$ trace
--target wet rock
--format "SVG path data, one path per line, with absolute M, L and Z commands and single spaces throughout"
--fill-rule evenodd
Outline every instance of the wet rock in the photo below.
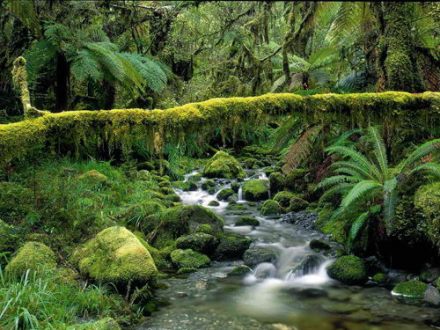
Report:
M 419 277 L 421 281 L 425 282 L 430 283 L 434 282 L 440 275 L 440 269 L 438 268 L 430 268 L 432 269 L 428 269 L 422 272 Z
M 295 277 L 302 276 L 316 272 L 319 268 L 322 262 L 323 262 L 323 258 L 322 257 L 318 255 L 312 254 L 313 255 L 308 255 L 296 266 L 291 270 L 292 275 Z
M 309 203 L 305 200 L 299 197 L 292 197 L 294 198 L 290 199 L 288 208 L 287 209 L 288 212 L 297 212 L 305 209 L 308 207 Z
M 243 193 L 244 199 L 251 201 L 258 201 L 267 199 L 269 196 L 269 184 L 267 180 L 253 179 L 255 180 L 249 180 L 244 182 L 243 187 Z
M 258 220 L 254 217 L 250 216 L 243 216 L 234 224 L 237 226 L 259 226 L 260 224 Z
M 327 292 L 323 289 L 319 288 L 309 288 L 305 287 L 307 288 L 294 288 L 290 290 L 288 291 L 290 291 L 296 295 L 300 296 L 303 298 L 314 298 L 325 297 L 327 296 Z
M 323 310 L 324 310 L 331 313 L 344 314 L 349 314 L 357 311 L 360 310 L 360 306 L 355 305 L 350 303 L 334 302 L 330 302 L 322 305 Z
M 179 269 L 178 273 L 186 273 L 194 271 L 199 268 L 208 266 L 211 260 L 207 256 L 197 252 L 190 249 L 178 249 L 171 252 L 170 257 L 174 265 Z
M 326 251 L 331 249 L 330 245 L 326 242 L 322 240 L 316 239 L 312 239 L 309 244 L 309 246 L 312 250 L 317 251 Z
M 238 234 L 230 233 L 223 233 L 220 238 L 220 242 L 214 254 L 216 260 L 234 259 L 238 259 L 242 258 L 243 254 L 249 247 L 251 243 L 250 239 L 244 236 Z
M 228 274 L 230 276 L 241 276 L 249 273 L 253 270 L 251 268 L 245 265 L 241 265 L 232 269 Z
M 384 285 L 388 282 L 388 278 L 387 278 L 386 274 L 379 272 L 380 273 L 376 273 L 372 278 L 372 281 L 377 284 L 380 285 Z
M 209 255 L 212 254 L 219 243 L 218 239 L 212 235 L 204 233 L 195 233 L 179 237 L 176 241 L 176 247 L 180 249 L 191 249 L 198 252 Z
M 327 272 L 330 277 L 334 279 L 338 280 L 343 283 L 351 285 L 356 284 L 364 284 L 367 280 L 367 272 L 364 261 L 360 258 L 355 256 L 349 255 L 351 256 L 343 256 L 338 258 L 327 268 Z
M 329 290 L 328 295 L 329 299 L 334 300 L 332 301 L 344 302 L 349 301 L 352 293 L 348 290 L 342 289 L 332 289 L 334 290 Z
M 282 221 L 285 222 L 297 225 L 298 226 L 305 229 L 310 230 L 314 229 L 316 220 L 317 220 L 317 214 L 315 213 L 310 212 L 306 211 L 301 211 L 299 212 L 294 212 L 288 213 L 283 216 Z
M 241 183 L 236 182 L 232 182 L 231 185 L 231 189 L 236 193 L 238 193 L 239 190 L 241 185 L 239 184 Z
M 278 251 L 274 248 L 269 246 L 255 246 L 248 249 L 243 255 L 243 259 L 246 265 L 252 267 L 264 262 L 275 263 L 277 259 L 278 255 Z
M 269 177 L 270 187 L 271 193 L 274 194 L 284 189 L 285 185 L 285 176 L 280 172 L 272 172 Z
M 218 201 L 214 200 L 210 201 L 208 204 L 208 206 L 212 206 L 215 207 L 220 205 L 220 203 Z
M 237 178 L 242 178 L 246 175 L 244 171 L 240 164 L 234 157 L 223 151 L 219 151 L 207 162 L 203 172 L 204 176 L 208 177 L 217 178 L 226 178 L 230 179 Z
M 440 294 L 438 289 L 431 285 L 428 285 L 428 287 L 425 292 L 424 295 L 424 302 L 428 303 L 429 305 L 436 306 L 440 306 Z
M 261 208 L 261 214 L 267 216 L 273 215 L 277 215 L 280 213 L 281 209 L 280 205 L 274 200 L 266 200 L 263 204 Z
M 400 301 L 405 303 L 412 304 L 418 304 L 422 302 L 425 297 L 425 293 L 428 288 L 427 284 L 417 280 L 412 280 L 399 283 L 394 287 L 391 293 L 395 297 Z
M 234 191 L 233 190 L 229 188 L 224 188 L 226 189 L 222 189 L 217 195 L 217 199 L 222 200 L 227 200 L 230 196 L 234 195 Z

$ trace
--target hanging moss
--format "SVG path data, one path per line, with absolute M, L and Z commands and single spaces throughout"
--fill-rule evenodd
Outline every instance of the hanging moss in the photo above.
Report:
M 271 117 L 295 113 L 300 113 L 316 121 L 337 120 L 348 125 L 366 125 L 372 121 L 395 123 L 401 114 L 416 113 L 425 126 L 434 126 L 439 124 L 440 104 L 440 93 L 430 92 L 419 94 L 413 94 L 402 92 L 387 92 L 385 93 L 340 94 L 324 94 L 309 96 L 301 96 L 293 94 L 270 94 L 254 97 L 237 97 L 209 100 L 168 109 L 147 111 L 142 109 L 131 109 L 104 111 L 71 111 L 60 113 L 47 114 L 39 118 L 30 119 L 17 123 L 0 125 L 0 165 L 5 165 L 10 162 L 38 156 L 38 152 L 61 154 L 72 154 L 78 157 L 92 155 L 110 158 L 115 155 L 129 157 L 133 154 L 162 154 L 164 146 L 168 144 L 177 145 L 188 153 L 202 152 L 217 134 L 226 143 L 232 143 L 239 138 L 246 142 L 255 132 L 255 128 L 268 122 Z

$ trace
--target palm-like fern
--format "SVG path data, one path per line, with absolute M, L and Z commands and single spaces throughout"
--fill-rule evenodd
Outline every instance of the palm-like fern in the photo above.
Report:
M 327 191 L 321 196 L 321 201 L 337 194 L 342 195 L 342 200 L 334 215 L 335 218 L 346 212 L 379 204 L 382 208 L 382 214 L 387 234 L 391 234 L 393 230 L 393 221 L 398 195 L 399 186 L 404 185 L 408 178 L 418 172 L 440 178 L 440 164 L 434 161 L 423 162 L 422 158 L 440 150 L 440 139 L 434 139 L 419 146 L 395 167 L 390 167 L 387 156 L 385 144 L 377 128 L 370 127 L 366 136 L 366 140 L 371 147 L 371 153 L 364 154 L 355 148 L 339 143 L 326 149 L 327 153 L 341 157 L 332 166 L 335 175 L 327 178 L 319 183 L 318 188 L 323 188 Z M 359 233 L 362 226 L 368 219 L 369 212 L 363 209 L 362 213 L 352 225 L 351 236 L 355 236 Z

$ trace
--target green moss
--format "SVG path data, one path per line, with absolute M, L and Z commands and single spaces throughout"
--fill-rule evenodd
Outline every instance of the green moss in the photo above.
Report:
M 295 212 L 303 210 L 307 208 L 309 204 L 307 201 L 299 197 L 294 197 L 289 201 L 289 205 L 287 209 L 288 212 Z
M 220 203 L 218 201 L 214 200 L 213 200 L 209 202 L 208 205 L 209 206 L 216 207 L 220 205 Z
M 271 215 L 276 215 L 280 213 L 281 209 L 281 208 L 278 202 L 274 200 L 266 200 L 263 204 L 261 208 L 261 214 L 266 216 Z
M 259 221 L 255 218 L 251 216 L 243 216 L 234 224 L 237 226 L 258 226 L 260 225 Z
M 67 327 L 67 330 L 119 330 L 121 329 L 117 322 L 112 318 L 108 317 L 97 321 L 78 324 L 77 324 Z
M 178 189 L 185 191 L 196 191 L 197 189 L 197 184 L 191 181 L 176 181 L 172 183 L 172 186 Z
M 210 179 L 206 179 L 208 180 L 203 181 L 201 187 L 205 190 L 209 190 L 211 188 L 215 188 L 216 184 L 215 184 L 214 180 Z
M 54 253 L 50 248 L 43 244 L 38 242 L 27 242 L 18 250 L 16 254 L 8 264 L 5 269 L 6 273 L 13 274 L 17 276 L 20 276 L 28 270 L 35 271 L 46 271 L 55 270 L 57 265 L 56 261 L 56 257 Z
M 330 235 L 332 239 L 341 244 L 345 244 L 346 238 L 346 222 L 344 218 L 330 219 L 334 211 L 332 207 L 325 207 L 318 212 L 318 218 L 316 222 L 316 227 L 321 230 L 325 234 Z
M 183 249 L 178 249 L 171 252 L 170 256 L 172 261 L 179 269 L 180 273 L 184 273 L 189 272 L 195 270 L 199 268 L 208 266 L 211 260 L 207 256 L 189 249 L 181 250 Z
M 364 261 L 360 258 L 355 256 L 349 255 L 351 256 L 343 256 L 338 258 L 327 268 L 327 272 L 330 277 L 337 280 L 350 285 L 355 284 L 362 284 L 366 282 L 367 278 L 367 274 L 366 267 Z
M 372 280 L 378 284 L 385 284 L 387 281 L 387 276 L 383 273 L 376 273 L 372 278 Z
M 195 231 L 197 233 L 202 233 L 211 234 L 211 235 L 216 233 L 210 224 L 201 224 L 199 225 L 198 225 Z
M 96 170 L 91 170 L 87 172 L 82 174 L 78 177 L 78 179 L 85 182 L 90 185 L 103 185 L 108 183 L 109 182 L 108 177 Z
M 263 180 L 255 179 L 253 180 L 249 180 L 244 182 L 243 187 L 243 196 L 246 200 L 253 201 L 258 201 L 267 199 L 269 195 L 269 185 L 267 180 Z
M 230 178 L 228 179 L 237 178 L 242 178 L 246 175 L 239 162 L 232 156 L 222 151 L 218 151 L 206 164 L 203 174 L 204 176 L 218 178 Z
M 277 193 L 276 194 L 273 198 L 273 199 L 279 203 L 281 207 L 286 208 L 288 208 L 291 200 L 293 198 L 298 197 L 298 195 L 288 191 L 281 191 Z
M 217 247 L 215 254 L 215 259 L 239 259 L 243 257 L 244 252 L 248 249 L 251 243 L 250 239 L 244 236 L 238 234 L 230 233 L 224 233 L 220 238 L 220 243 Z
M 9 225 L 2 220 L 0 218 L 0 253 L 2 253 L 11 252 L 15 250 L 19 241 L 18 230 L 14 227 Z M 0 261 L 0 266 L 1 264 L 1 259 Z
M 396 285 L 392 290 L 392 294 L 398 297 L 401 297 L 405 299 L 414 300 L 423 300 L 425 291 L 428 287 L 427 284 L 417 280 L 411 280 L 409 281 L 401 282 Z
M 217 199 L 222 200 L 227 200 L 230 196 L 234 195 L 234 191 L 233 190 L 229 188 L 225 188 L 220 191 L 219 192 L 217 195 Z
M 440 278 L 439 276 L 435 282 L 435 286 L 439 289 L 440 289 Z
M 440 249 L 440 182 L 436 182 L 431 184 L 420 187 L 415 194 L 414 199 L 414 204 L 416 208 L 420 213 L 425 224 L 424 229 L 427 236 L 431 241 L 434 244 Z
M 125 228 L 114 226 L 106 229 L 102 231 L 75 251 L 71 259 L 78 268 L 82 274 L 90 277 L 97 281 L 118 283 L 119 284 L 127 284 L 130 280 L 144 285 L 156 276 L 157 270 L 154 261 L 149 252 L 136 236 Z
M 284 189 L 286 183 L 286 179 L 284 175 L 280 172 L 274 172 L 269 175 L 270 189 L 273 194 L 278 192 Z
M 209 255 L 213 253 L 219 242 L 217 238 L 212 235 L 204 233 L 195 233 L 179 237 L 176 241 L 176 247 L 179 249 L 191 249 L 198 252 Z
M 33 194 L 31 190 L 17 183 L 11 182 L 0 182 L 0 218 L 5 220 L 8 223 L 16 223 L 22 220 L 32 213 L 34 202 Z

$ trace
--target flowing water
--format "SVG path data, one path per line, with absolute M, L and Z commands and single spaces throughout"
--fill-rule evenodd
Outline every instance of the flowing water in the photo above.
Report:
M 209 329 L 281 329 L 316 330 L 363 329 L 386 330 L 390 329 L 415 330 L 440 328 L 440 313 L 438 309 L 401 304 L 392 297 L 388 289 L 375 286 L 365 287 L 345 286 L 327 277 L 326 267 L 333 261 L 331 257 L 320 253 L 316 253 L 308 247 L 311 239 L 324 237 L 311 228 L 314 217 L 305 213 L 293 214 L 298 219 L 304 219 L 293 224 L 281 217 L 275 218 L 264 217 L 260 215 L 255 204 L 243 200 L 241 188 L 238 192 L 238 200 L 239 208 L 229 208 L 227 202 L 220 202 L 219 206 L 209 207 L 208 203 L 216 197 L 199 188 L 197 191 L 187 192 L 178 191 L 183 203 L 190 205 L 197 204 L 208 207 L 225 219 L 225 230 L 245 235 L 253 239 L 252 249 L 269 249 L 275 256 L 273 262 L 263 262 L 254 266 L 251 272 L 243 277 L 227 275 L 231 270 L 244 263 L 242 261 L 226 262 L 213 262 L 209 268 L 201 269 L 189 275 L 172 277 L 165 281 L 167 288 L 156 291 L 158 298 L 166 304 L 135 329 L 139 330 L 192 329 L 202 330 Z M 253 215 L 259 220 L 260 226 L 254 228 L 250 226 L 235 226 L 236 219 L 244 215 Z M 230 186 L 230 182 L 224 180 L 219 182 L 217 191 Z M 257 173 L 252 178 L 268 179 L 264 173 Z M 193 171 L 187 178 L 198 173 Z

